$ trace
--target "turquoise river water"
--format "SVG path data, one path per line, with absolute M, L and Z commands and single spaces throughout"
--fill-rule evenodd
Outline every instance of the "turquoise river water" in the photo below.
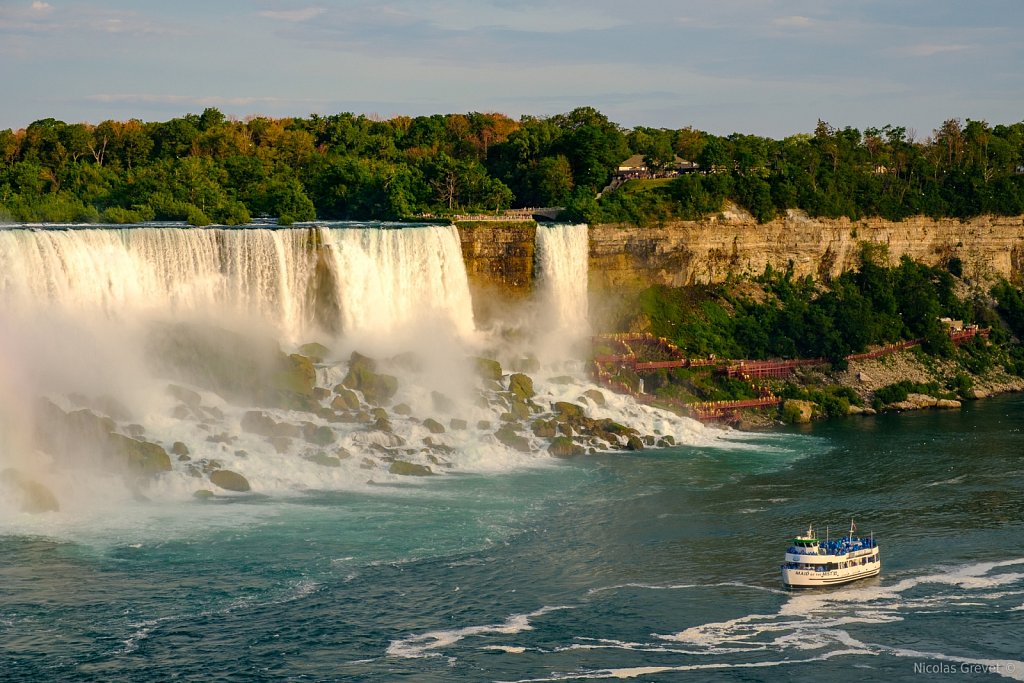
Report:
M 689 447 L 588 457 L 499 473 L 456 475 L 358 493 L 317 493 L 130 506 L 104 519 L 0 528 L 0 680 L 408 681 L 769 680 L 1024 680 L 1024 398 L 1005 397 L 967 405 L 964 410 L 838 420 L 801 433 L 735 434 L 720 447 Z M 882 575 L 844 587 L 797 593 L 782 590 L 777 570 L 788 538 L 811 523 L 842 530 L 852 517 L 881 541 Z

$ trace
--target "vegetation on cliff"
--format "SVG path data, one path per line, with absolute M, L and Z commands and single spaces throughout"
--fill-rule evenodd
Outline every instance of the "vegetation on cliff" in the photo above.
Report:
M 797 372 L 793 379 L 747 382 L 703 367 L 660 370 L 643 375 L 645 391 L 665 398 L 690 402 L 752 399 L 769 388 L 778 397 L 813 401 L 824 415 L 846 414 L 852 406 L 885 405 L 906 401 L 909 394 L 926 394 L 942 398 L 975 397 L 975 379 L 996 372 L 1004 376 L 1024 377 L 1024 299 L 1020 290 L 1004 280 L 989 288 L 963 279 L 959 262 L 954 258 L 943 268 L 930 267 L 903 257 L 897 266 L 885 266 L 885 254 L 875 246 L 865 244 L 859 268 L 827 282 L 794 278 L 791 272 L 765 271 L 761 276 L 729 281 L 721 284 L 678 287 L 653 286 L 639 293 L 619 325 L 621 331 L 648 332 L 675 344 L 688 358 L 743 359 L 822 359 L 831 364 L 833 372 Z M 856 376 L 835 377 L 847 369 L 847 357 L 881 347 L 919 340 L 920 344 L 912 351 L 924 364 L 941 370 L 911 381 L 895 372 L 889 383 L 861 391 Z M 943 318 L 991 330 L 988 339 L 978 335 L 955 346 Z M 620 376 L 615 379 L 633 387 L 638 378 Z
M 1024 214 L 1024 123 L 991 126 L 982 121 L 950 119 L 924 140 L 900 127 L 837 130 L 821 121 L 814 132 L 777 140 L 742 134 L 718 136 L 692 129 L 622 128 L 594 109 L 585 107 L 555 116 L 512 119 L 500 114 L 451 114 L 378 120 L 348 113 L 304 118 L 229 120 L 215 108 L 163 122 L 104 121 L 96 125 L 42 119 L 18 131 L 0 130 L 0 217 L 12 220 L 128 223 L 154 219 L 227 224 L 247 223 L 253 216 L 275 217 L 282 223 L 312 219 L 395 219 L 423 213 L 442 214 L 537 206 L 565 206 L 568 218 L 590 222 L 646 223 L 669 218 L 697 218 L 720 211 L 726 200 L 735 201 L 764 222 L 785 209 L 801 208 L 813 216 L 880 216 L 893 219 L 914 215 L 966 217 L 985 213 Z M 596 198 L 624 159 L 638 153 L 652 172 L 669 172 L 679 157 L 699 163 L 699 171 L 668 178 L 633 180 Z

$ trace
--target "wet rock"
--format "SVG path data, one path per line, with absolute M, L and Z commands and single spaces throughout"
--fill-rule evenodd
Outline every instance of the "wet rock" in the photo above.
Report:
M 502 368 L 500 363 L 496 360 L 482 357 L 475 357 L 473 360 L 475 373 L 482 379 L 496 381 L 500 381 L 502 377 Z
M 315 371 L 310 360 L 298 354 L 285 355 L 273 339 L 252 334 L 242 334 L 203 324 L 179 322 L 168 324 L 151 324 L 146 344 L 148 357 L 165 376 L 206 388 L 239 405 L 257 405 L 302 409 L 312 401 L 312 391 L 315 384 Z M 178 398 L 187 405 L 187 400 Z
M 509 381 L 509 391 L 523 403 L 535 395 L 533 379 L 528 375 L 521 373 L 515 373 L 510 376 Z
M 575 378 L 571 377 L 573 376 L 566 375 L 552 377 L 548 380 L 550 383 L 558 385 L 565 385 L 575 383 Z
M 511 403 L 510 412 L 516 420 L 526 420 L 530 418 L 531 412 L 529 405 L 524 401 L 516 397 Z
M 169 455 L 163 447 L 158 444 L 134 439 L 120 434 L 109 434 L 108 441 L 111 455 L 123 462 L 131 469 L 143 475 L 152 475 L 171 470 L 171 463 Z
M 305 460 L 324 467 L 331 467 L 336 468 L 341 466 L 341 458 L 327 454 L 321 451 L 313 453 L 309 453 L 302 456 Z
M 632 435 L 628 437 L 627 442 L 625 448 L 630 451 L 639 451 L 644 449 L 644 444 L 642 440 L 636 436 Z
M 316 386 L 313 390 L 313 397 L 318 401 L 322 401 L 326 400 L 332 396 L 332 392 L 328 389 L 324 387 Z
M 389 472 L 393 474 L 405 476 L 430 476 L 434 474 L 428 466 L 412 463 L 400 460 L 396 460 L 389 466 Z
M 479 420 L 477 423 L 477 430 L 490 430 L 492 426 L 490 421 L 486 420 Z
M 458 431 L 462 431 L 468 429 L 468 424 L 466 420 L 457 418 L 452 418 L 449 423 L 450 429 Z
M 286 361 L 280 363 L 280 370 L 272 377 L 275 388 L 283 392 L 312 397 L 316 382 L 316 372 L 312 361 L 306 356 L 299 354 L 289 354 Z
M 412 409 L 407 403 L 401 403 L 393 407 L 393 412 L 398 415 L 405 416 L 410 416 L 412 413 Z
M 178 459 L 179 462 L 189 462 L 193 459 L 188 455 L 179 455 L 177 459 Z
M 571 438 L 564 436 L 560 436 L 554 438 L 548 448 L 548 453 L 554 457 L 563 458 L 567 458 L 584 454 L 585 449 L 574 442 Z
M 584 409 L 577 404 L 561 401 L 552 404 L 552 410 L 562 418 L 580 418 L 584 416 Z
M 198 500 L 207 500 L 211 499 L 215 497 L 214 493 L 208 489 L 198 489 L 193 493 L 193 497 Z
M 527 453 L 531 451 L 528 439 L 522 435 L 518 434 L 511 424 L 506 424 L 497 430 L 494 434 L 498 441 L 505 445 L 518 451 Z
M 446 429 L 441 423 L 436 420 L 432 418 L 428 418 L 421 423 L 433 434 L 440 434 L 445 433 Z
M 330 351 L 327 347 L 319 343 L 313 342 L 304 344 L 299 347 L 299 352 L 310 359 L 314 363 L 323 363 L 325 359 L 329 356 Z
M 532 430 L 535 436 L 542 438 L 552 438 L 556 436 L 557 424 L 554 420 L 547 420 L 537 419 L 532 424 Z
M 219 433 L 221 434 L 211 435 L 206 438 L 206 441 L 210 443 L 215 443 L 228 444 L 233 443 L 236 437 L 233 436 L 226 433 Z
M 179 404 L 172 409 L 171 415 L 174 419 L 179 420 L 185 420 L 192 416 L 192 412 L 187 406 L 183 404 Z
M 810 423 L 813 416 L 814 408 L 815 404 L 813 402 L 794 399 L 788 399 L 784 401 L 782 408 L 783 414 L 789 422 L 801 424 Z
M 237 492 L 247 492 L 252 489 L 247 479 L 242 475 L 230 470 L 221 469 L 210 472 L 209 479 L 212 484 L 226 490 Z
M 321 446 L 326 446 L 334 443 L 337 439 L 335 432 L 329 427 L 312 423 L 304 423 L 302 430 L 303 438 L 310 443 Z
M 331 407 L 336 410 L 357 410 L 361 407 L 358 395 L 353 391 L 340 384 L 334 387 L 334 392 L 338 395 L 331 401 Z
M 644 445 L 648 447 L 652 447 L 656 445 L 656 440 L 654 436 L 650 435 L 644 435 L 641 439 Z
M 398 390 L 398 381 L 395 376 L 376 373 L 376 361 L 353 351 L 350 361 L 348 373 L 342 383 L 344 387 L 361 392 L 368 403 L 375 405 L 382 405 L 391 399 Z
M 583 396 L 591 400 L 596 405 L 603 408 L 606 404 L 606 400 L 604 394 L 599 390 L 595 389 L 591 389 L 584 392 Z

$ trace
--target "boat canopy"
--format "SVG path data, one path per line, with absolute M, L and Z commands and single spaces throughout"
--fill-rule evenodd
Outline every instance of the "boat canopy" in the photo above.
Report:
M 807 547 L 818 544 L 819 542 L 817 538 L 809 537 L 798 537 L 793 540 L 794 545 L 801 547 Z

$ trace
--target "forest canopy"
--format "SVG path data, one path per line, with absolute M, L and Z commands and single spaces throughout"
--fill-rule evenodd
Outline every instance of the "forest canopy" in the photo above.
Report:
M 565 207 L 565 217 L 580 221 L 642 223 L 673 218 L 696 219 L 721 211 L 727 200 L 736 203 L 764 222 L 789 209 L 802 209 L 812 216 L 860 218 L 874 216 L 897 220 L 914 215 L 965 218 L 983 214 L 1024 215 L 1024 123 L 992 126 L 983 121 L 949 119 L 923 140 L 901 127 L 836 129 L 821 121 L 813 132 L 777 140 L 745 134 L 718 136 L 691 128 L 623 128 L 592 107 L 583 107 L 557 116 L 513 119 L 494 112 L 379 119 L 350 113 L 300 118 L 230 120 L 215 108 L 162 122 L 104 121 L 96 125 L 43 119 L 21 130 L 0 130 L 0 220 L 129 223 L 150 220 L 179 220 L 198 225 L 247 223 L 254 217 L 272 217 L 284 224 L 313 219 L 393 219 L 528 207 Z M 650 178 L 609 187 L 621 162 L 634 155 L 642 157 Z M 684 174 L 675 172 L 681 160 L 693 162 Z

